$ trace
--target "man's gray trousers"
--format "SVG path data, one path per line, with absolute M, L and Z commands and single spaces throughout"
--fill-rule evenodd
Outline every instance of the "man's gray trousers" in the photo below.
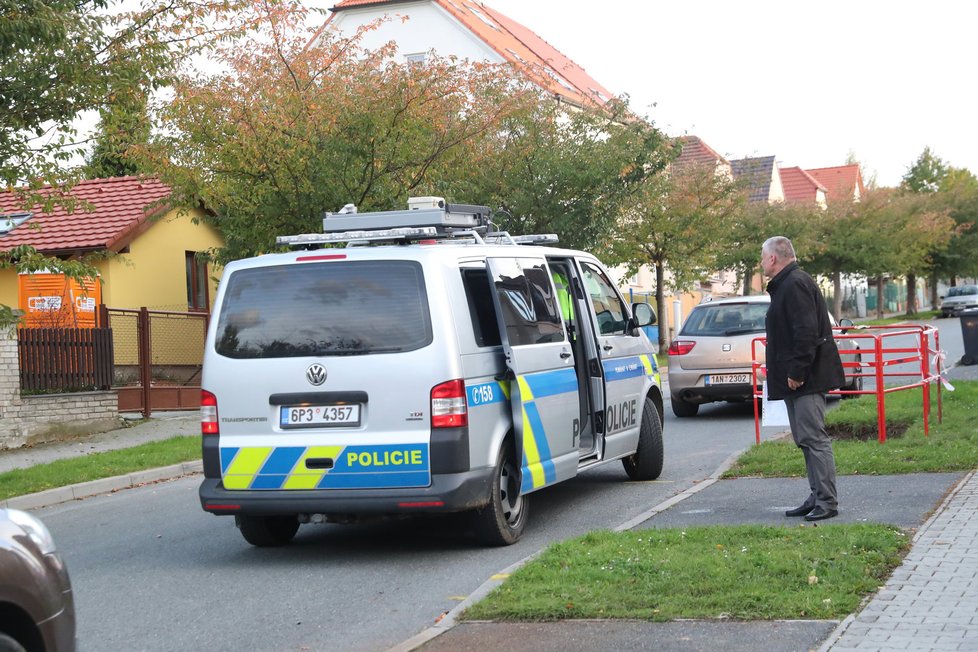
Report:
M 816 506 L 828 510 L 838 510 L 835 462 L 830 440 L 825 429 L 826 398 L 824 394 L 809 394 L 785 399 L 790 428 L 795 443 L 803 451 L 809 483 Z

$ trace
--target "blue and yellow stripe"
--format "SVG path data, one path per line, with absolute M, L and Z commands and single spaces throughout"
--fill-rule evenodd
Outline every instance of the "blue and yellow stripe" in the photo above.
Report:
M 220 451 L 223 485 L 227 490 L 296 490 L 417 487 L 430 485 L 430 464 L 427 444 L 404 444 L 406 445 L 280 447 L 268 446 L 246 447 L 222 447 Z M 333 461 L 331 468 L 307 468 L 307 461 L 311 458 Z

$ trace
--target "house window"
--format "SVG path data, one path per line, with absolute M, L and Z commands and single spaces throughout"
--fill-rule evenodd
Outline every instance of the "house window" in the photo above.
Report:
M 426 53 L 414 53 L 410 54 L 406 54 L 405 57 L 406 63 L 413 65 L 423 65 L 426 60 Z
M 207 312 L 209 308 L 208 293 L 208 280 L 206 259 L 198 256 L 198 252 L 186 251 L 185 258 L 188 310 Z

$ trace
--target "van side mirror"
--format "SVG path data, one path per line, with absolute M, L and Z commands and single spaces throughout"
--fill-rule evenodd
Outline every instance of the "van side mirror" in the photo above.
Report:
M 634 303 L 632 306 L 632 316 L 630 320 L 628 331 L 634 335 L 637 328 L 657 324 L 656 316 L 650 305 L 646 303 Z
M 838 321 L 838 325 L 842 328 L 842 334 L 846 334 L 847 330 L 854 327 L 854 323 L 851 319 L 843 318 Z

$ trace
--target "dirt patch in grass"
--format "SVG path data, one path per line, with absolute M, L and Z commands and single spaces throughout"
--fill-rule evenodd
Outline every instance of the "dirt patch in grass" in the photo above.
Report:
M 827 426 L 827 433 L 832 440 L 856 440 L 865 441 L 878 439 L 879 435 L 877 424 L 868 425 L 864 424 L 836 424 Z M 901 438 L 911 425 L 905 422 L 886 422 L 886 433 L 887 439 Z

